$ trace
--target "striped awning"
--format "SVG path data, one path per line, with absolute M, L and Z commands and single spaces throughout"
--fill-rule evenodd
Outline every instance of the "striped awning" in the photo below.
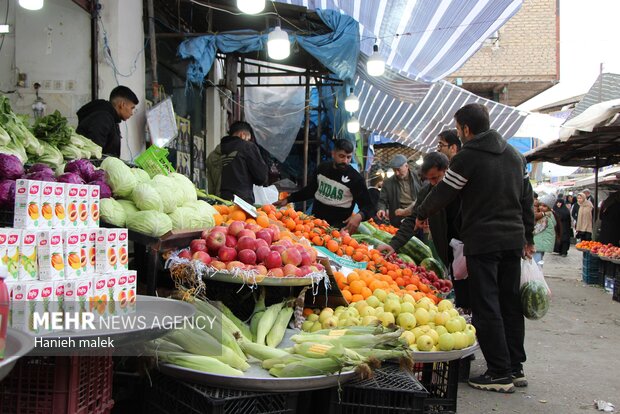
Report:
M 430 82 L 441 80 L 457 70 L 483 45 L 484 41 L 509 20 L 521 8 L 522 0 L 313 0 L 277 0 L 277 2 L 299 5 L 311 9 L 335 9 L 347 14 L 359 22 L 361 42 L 361 51 L 368 56 L 372 54 L 373 46 L 377 42 L 381 54 L 385 59 L 388 67 L 410 78 Z

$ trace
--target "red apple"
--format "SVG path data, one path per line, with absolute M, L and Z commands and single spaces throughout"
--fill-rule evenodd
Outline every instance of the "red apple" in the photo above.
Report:
M 234 236 L 237 236 L 240 231 L 244 229 L 245 229 L 245 222 L 241 221 L 234 221 L 229 225 L 228 229 L 228 233 Z
M 235 260 L 237 256 L 237 252 L 234 248 L 223 246 L 218 251 L 218 257 L 224 262 L 228 262 L 233 261 Z
M 312 259 L 309 253 L 305 250 L 304 249 L 301 253 L 300 251 L 301 260 L 300 264 L 303 266 L 308 266 L 312 264 Z
M 312 272 L 310 266 L 304 265 L 299 267 L 300 275 L 302 277 L 307 275 Z
M 286 264 L 283 269 L 283 272 L 284 276 L 295 276 L 297 275 L 298 267 L 292 264 Z
M 286 247 L 282 245 L 273 245 L 269 248 L 273 251 L 275 251 L 281 254 L 286 250 Z
M 258 272 L 259 275 L 267 275 L 268 271 L 266 267 L 263 265 L 258 265 L 253 268 Z
M 217 260 L 212 260 L 210 264 L 210 265 L 218 270 L 224 270 L 226 269 L 226 265 L 224 262 Z
M 282 277 L 284 276 L 283 269 L 279 267 L 269 270 L 268 275 L 272 277 Z
M 296 245 L 295 243 L 293 247 L 297 249 L 300 253 L 306 250 L 305 246 L 301 244 L 297 243 Z
M 314 263 L 314 266 L 319 270 L 317 271 L 321 271 L 325 270 L 325 268 L 322 264 L 318 263 Z
M 257 256 L 255 252 L 253 250 L 249 249 L 244 249 L 239 251 L 238 256 L 239 260 L 243 263 L 249 265 L 255 265 L 257 260 Z
M 250 230 L 255 233 L 256 233 L 261 230 L 263 228 L 256 224 L 248 224 L 246 227 L 246 229 Z
M 192 254 L 189 249 L 184 249 L 180 251 L 178 255 L 179 258 L 188 259 L 188 260 L 191 259 Z
M 243 229 L 245 230 L 241 230 L 237 235 L 237 238 L 240 239 L 243 237 L 251 237 L 252 239 L 256 239 L 256 234 L 252 231 L 247 229 Z
M 311 263 L 315 263 L 317 260 L 317 252 L 314 248 L 310 247 L 311 248 L 306 249 L 307 253 L 310 255 L 311 259 Z
M 292 241 L 288 239 L 283 239 L 279 241 L 278 240 L 278 245 L 281 245 L 287 248 L 293 247 L 294 246 Z
M 265 240 L 257 238 L 255 241 L 255 243 L 256 249 L 257 249 L 262 246 L 269 248 L 270 245 L 269 245 Z
M 226 238 L 225 246 L 230 247 L 235 247 L 237 243 L 237 241 L 236 237 L 230 234 L 228 234 L 227 233 Z
M 243 236 L 238 239 L 236 248 L 239 251 L 247 249 L 255 251 L 256 247 L 256 240 L 252 238 L 247 236 Z
M 273 232 L 272 236 L 272 240 L 274 241 L 278 241 L 280 238 L 280 230 L 278 226 L 274 224 L 270 224 L 268 228 L 269 229 Z
M 206 251 L 207 249 L 206 241 L 205 240 L 201 238 L 202 239 L 195 239 L 190 242 L 190 250 L 192 254 L 198 251 Z
M 300 252 L 296 249 L 291 247 L 292 248 L 287 248 L 281 256 L 282 258 L 282 262 L 286 265 L 291 264 L 295 266 L 297 266 L 301 263 L 302 259 Z
M 246 267 L 242 262 L 238 261 L 232 261 L 227 264 L 226 269 L 230 272 L 231 272 L 236 269 L 246 269 Z
M 281 254 L 276 251 L 271 251 L 264 260 L 264 264 L 268 269 L 272 269 L 281 267 L 282 265 L 282 260 L 280 255 Z
M 264 261 L 271 251 L 269 247 L 265 246 L 259 246 L 256 250 L 256 255 L 257 257 L 256 261 L 259 263 Z
M 212 231 L 207 237 L 206 242 L 206 246 L 210 253 L 214 254 L 218 252 L 221 247 L 225 246 L 226 240 L 226 234 L 220 231 Z
M 192 256 L 193 261 L 194 260 L 198 260 L 205 264 L 206 265 L 210 264 L 212 260 L 209 254 L 203 251 L 196 251 Z
M 225 234 L 229 233 L 228 232 L 228 228 L 223 226 L 215 226 L 211 228 L 203 231 L 200 237 L 206 240 L 209 235 L 210 234 L 215 231 L 219 231 Z
M 267 245 L 271 245 L 273 239 L 272 234 L 269 230 L 265 229 L 262 229 L 258 231 L 257 230 L 256 235 L 257 239 L 261 239 L 265 241 Z

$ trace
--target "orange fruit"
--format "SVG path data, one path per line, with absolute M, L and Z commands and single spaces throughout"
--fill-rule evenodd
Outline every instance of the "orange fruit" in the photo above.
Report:
M 361 294 L 364 287 L 365 288 L 366 288 L 366 284 L 361 280 L 356 280 L 352 282 L 349 282 L 349 290 L 354 294 Z
M 247 217 L 246 216 L 245 212 L 241 210 L 234 210 L 229 213 L 229 219 L 235 221 L 245 221 Z
M 328 242 L 327 240 L 326 246 L 329 251 L 334 253 L 337 252 L 339 247 L 337 242 L 334 240 L 329 240 Z
M 351 299 L 352 302 L 357 302 L 365 299 L 364 298 L 361 294 L 354 294 Z
M 267 216 L 263 215 L 259 215 L 256 219 L 256 223 L 263 228 L 265 228 L 269 226 L 270 224 L 269 219 Z
M 342 295 L 344 299 L 348 302 L 351 302 L 352 300 L 352 295 L 350 291 L 345 289 L 343 290 L 342 291 Z

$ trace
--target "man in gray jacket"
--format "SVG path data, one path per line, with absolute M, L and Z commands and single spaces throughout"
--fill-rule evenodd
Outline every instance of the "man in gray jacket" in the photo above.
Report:
M 417 210 L 419 224 L 460 195 L 462 202 L 462 217 L 461 234 L 468 268 L 473 324 L 477 331 L 477 337 L 487 364 L 487 373 L 469 380 L 471 387 L 485 390 L 501 392 L 514 392 L 514 386 L 527 386 L 522 364 L 526 359 L 524 344 L 524 320 L 520 298 L 520 259 L 523 254 L 530 257 L 534 251 L 533 234 L 534 219 L 532 190 L 523 156 L 507 143 L 497 131 L 491 129 L 487 108 L 480 104 L 469 104 L 458 110 L 454 115 L 459 136 L 464 143 L 460 151 L 453 157 L 442 181 L 435 186 Z M 493 192 L 493 197 L 488 197 L 489 191 Z
M 397 214 L 396 210 L 404 211 L 408 207 L 417 200 L 417 195 L 421 187 L 421 183 L 418 177 L 410 168 L 406 157 L 401 154 L 397 154 L 391 159 L 389 166 L 394 170 L 394 175 L 383 181 L 378 206 L 377 219 L 389 220 L 392 225 L 398 228 L 403 218 L 408 215 L 404 212 L 401 214 Z

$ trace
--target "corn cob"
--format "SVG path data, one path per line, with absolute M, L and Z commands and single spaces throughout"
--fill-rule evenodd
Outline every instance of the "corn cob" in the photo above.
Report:
M 218 305 L 223 315 L 231 321 L 235 325 L 238 330 L 243 336 L 245 339 L 252 340 L 252 334 L 248 325 L 235 316 L 231 310 L 227 306 L 220 302 L 219 301 Z
M 258 324 L 257 328 L 257 332 L 256 343 L 265 344 L 265 339 L 267 335 L 271 329 L 278 315 L 284 304 L 284 302 L 274 304 L 267 308 L 264 314 L 261 318 Z
M 272 327 L 266 337 L 266 344 L 271 347 L 276 348 L 281 342 L 284 336 L 285 332 L 294 310 L 291 306 L 286 306 L 280 310 Z
M 323 329 L 312 332 L 301 331 L 299 335 L 326 335 L 331 336 L 354 335 L 372 334 L 375 335 L 385 333 L 389 331 L 381 325 L 377 326 L 352 326 L 340 329 Z
M 252 338 L 255 342 L 256 341 L 257 335 L 257 331 L 259 323 L 261 319 L 264 315 L 265 314 L 265 310 L 261 310 L 253 314 L 250 324 L 250 330 L 252 334 Z
M 240 343 L 241 349 L 248 355 L 256 358 L 262 361 L 270 359 L 283 357 L 290 354 L 283 350 L 278 349 L 244 340 L 242 340 L 238 343 Z
M 324 343 L 339 344 L 347 348 L 371 348 L 384 343 L 390 343 L 399 344 L 399 338 L 402 332 L 399 329 L 398 331 L 376 335 L 369 334 L 332 336 L 324 335 L 293 335 L 291 338 L 292 341 L 298 343 L 309 342 Z
M 298 354 L 288 354 L 277 358 L 272 358 L 263 360 L 262 365 L 263 368 L 268 370 L 276 366 L 281 365 L 287 365 L 294 362 L 302 362 L 310 359 Z
M 245 355 L 236 340 L 235 332 L 231 332 L 228 326 L 223 326 L 222 322 L 223 322 L 222 318 L 218 318 L 217 315 L 208 315 L 197 309 L 195 315 L 196 318 L 201 317 L 203 320 L 203 331 L 212 336 L 219 342 L 233 350 L 239 357 L 245 358 Z
M 168 352 L 166 353 L 157 354 L 161 360 L 183 367 L 205 372 L 230 376 L 243 376 L 243 372 L 228 365 L 215 358 L 201 355 L 196 355 L 185 353 Z
M 277 365 L 269 370 L 270 374 L 276 377 L 302 377 L 323 375 L 339 371 L 342 367 L 341 363 L 336 359 L 330 358 L 313 359 L 307 358 L 307 359 L 290 363 L 283 366 Z

